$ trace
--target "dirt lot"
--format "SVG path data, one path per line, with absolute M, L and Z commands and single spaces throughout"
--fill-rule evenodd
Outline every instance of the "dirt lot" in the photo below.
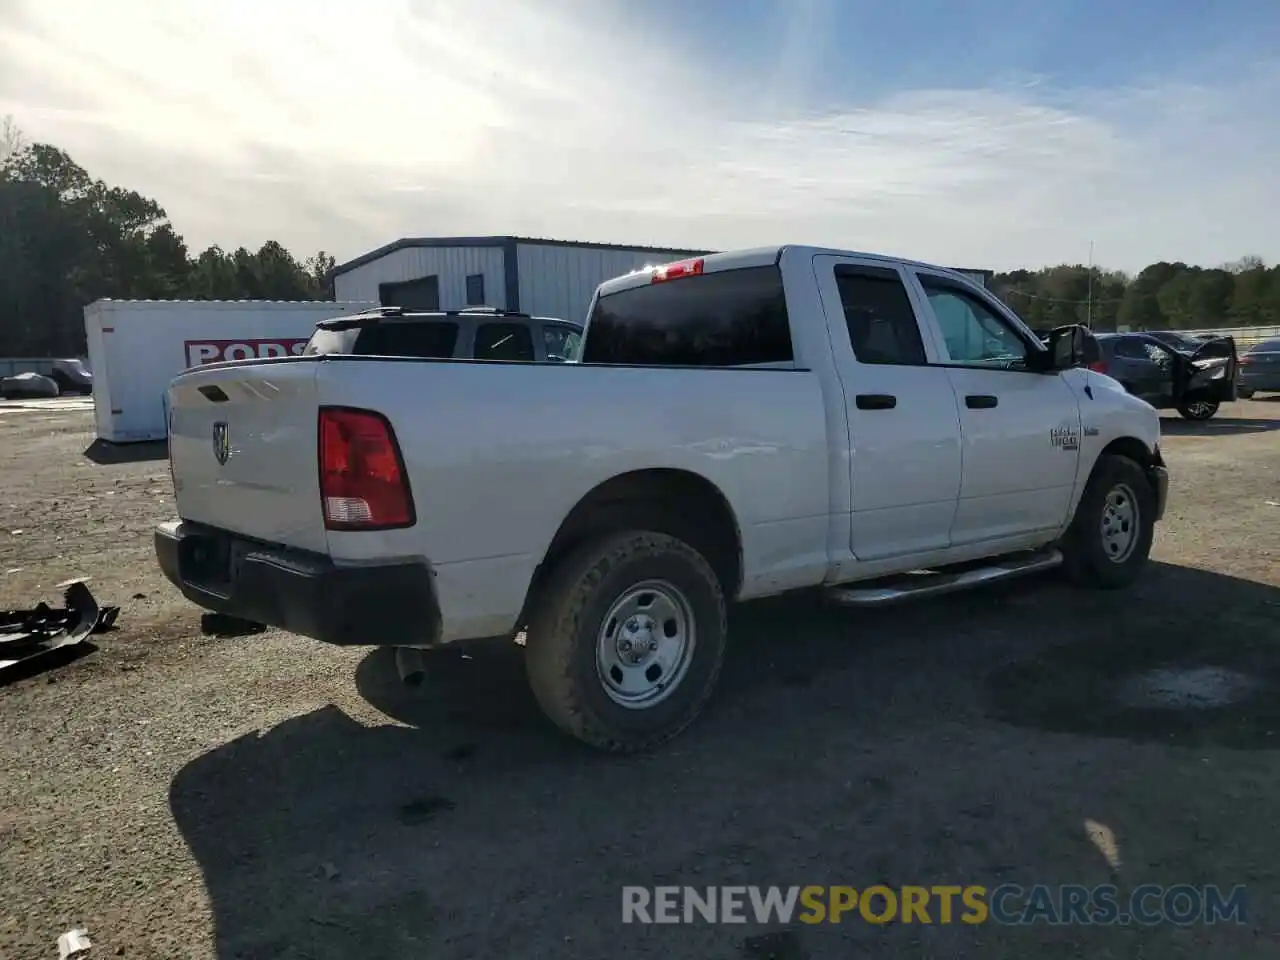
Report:
M 161 958 L 606 957 L 1131 957 L 1276 956 L 1280 950 L 1280 764 L 1280 438 L 1280 403 L 1237 403 L 1203 426 L 1165 419 L 1172 499 L 1147 576 L 1127 594 L 1078 593 L 1050 577 L 890 611 L 846 612 L 795 599 L 740 608 L 721 690 L 706 718 L 665 751 L 624 761 L 594 755 L 554 733 L 535 711 L 515 646 L 483 645 L 438 657 L 425 691 L 401 692 L 385 653 L 334 649 L 273 632 L 243 638 L 202 638 L 198 613 L 163 583 L 151 559 L 150 523 L 173 512 L 166 462 L 94 463 L 88 413 L 72 408 L 0 409 L 0 608 L 57 599 L 56 582 L 86 575 L 100 600 L 123 605 L 119 628 L 74 664 L 0 688 L 0 958 L 53 958 L 58 934 L 83 923 L 96 943 L 93 955 Z M 619 912 L 623 884 L 1095 884 L 1113 881 L 1126 890 L 1140 883 L 1247 885 L 1247 923 L 1188 927 L 868 925 L 855 917 L 837 926 L 623 926 Z M 1233 668 L 1251 685 L 1224 706 L 1160 708 L 1139 681 L 1158 666 Z M 1110 829 L 1119 861 L 1109 866 L 1084 821 Z

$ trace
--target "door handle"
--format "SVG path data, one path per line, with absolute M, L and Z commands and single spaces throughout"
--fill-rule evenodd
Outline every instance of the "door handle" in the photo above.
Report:
M 966 406 L 972 409 L 989 409 L 998 406 L 998 397 L 991 395 L 966 395 L 965 400 Z
M 887 410 L 896 407 L 896 396 L 881 394 L 858 394 L 855 398 L 857 408 L 863 410 Z

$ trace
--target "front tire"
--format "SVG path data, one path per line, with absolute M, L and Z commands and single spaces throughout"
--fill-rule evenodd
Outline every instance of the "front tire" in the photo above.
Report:
M 1178 406 L 1178 412 L 1183 418 L 1194 421 L 1203 421 L 1212 418 L 1218 411 L 1220 404 L 1216 401 L 1196 401 Z
M 1081 585 L 1109 589 L 1127 586 L 1138 578 L 1146 564 L 1154 538 L 1155 495 L 1144 471 L 1136 462 L 1124 456 L 1107 454 L 1100 457 L 1087 484 L 1067 533 L 1060 545 L 1064 555 L 1064 569 L 1071 580 Z
M 561 729 L 584 742 L 609 752 L 629 753 L 651 748 L 676 736 L 698 716 L 712 692 L 720 672 L 726 645 L 726 609 L 720 582 L 703 556 L 681 540 L 657 532 L 631 531 L 590 543 L 565 558 L 553 571 L 534 604 L 526 637 L 526 667 L 533 694 L 548 717 Z

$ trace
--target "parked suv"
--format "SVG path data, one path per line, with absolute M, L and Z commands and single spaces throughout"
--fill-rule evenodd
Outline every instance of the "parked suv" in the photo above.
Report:
M 320 322 L 303 352 L 304 356 L 342 355 L 411 357 L 425 359 L 470 359 L 537 362 L 566 362 L 576 359 L 582 336 L 582 325 L 568 321 L 493 308 L 470 308 L 458 311 L 408 311 L 400 307 L 383 307 L 364 313 L 347 315 Z

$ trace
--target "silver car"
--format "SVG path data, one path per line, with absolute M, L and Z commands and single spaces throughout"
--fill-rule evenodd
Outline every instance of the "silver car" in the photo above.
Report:
M 1259 392 L 1280 392 L 1280 338 L 1274 338 L 1257 343 L 1239 358 L 1238 396 L 1246 399 Z

